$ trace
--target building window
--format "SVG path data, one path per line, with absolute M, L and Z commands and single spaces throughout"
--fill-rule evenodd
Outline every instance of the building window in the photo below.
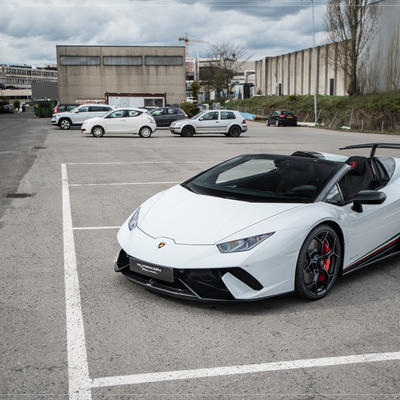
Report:
M 142 64 L 142 57 L 140 56 L 103 56 L 103 65 L 114 66 L 131 66 L 129 65 L 137 66 L 141 66 Z
M 149 66 L 179 66 L 183 65 L 183 57 L 181 56 L 145 56 L 145 64 Z
M 86 65 L 95 66 L 100 65 L 100 57 L 98 56 L 60 56 L 60 65 L 67 66 L 81 66 Z
M 144 101 L 144 106 L 147 107 L 163 107 L 163 98 L 145 98 Z

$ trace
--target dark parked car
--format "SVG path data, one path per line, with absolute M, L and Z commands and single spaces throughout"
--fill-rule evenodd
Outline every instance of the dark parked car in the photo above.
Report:
M 278 111 L 274 111 L 271 115 L 267 116 L 267 118 L 266 122 L 267 126 L 273 125 L 278 126 L 285 126 L 289 125 L 296 126 L 297 124 L 297 117 L 293 111 L 285 110 L 276 110 Z
M 60 104 L 56 106 L 53 112 L 53 113 L 57 113 L 66 112 L 70 111 L 79 106 L 78 104 Z
M 7 104 L 3 103 L 4 104 L 0 104 L 0 113 L 13 113 L 14 111 L 14 109 L 12 105 L 11 104 Z
M 154 110 L 150 111 L 150 113 L 154 118 L 158 127 L 170 127 L 171 123 L 177 120 L 188 118 L 188 116 L 182 109 L 175 107 L 161 107 L 163 108 L 158 108 Z

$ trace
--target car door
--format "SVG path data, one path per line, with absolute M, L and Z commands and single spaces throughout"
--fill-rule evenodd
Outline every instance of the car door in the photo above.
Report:
M 124 133 L 127 129 L 127 123 L 126 110 L 117 110 L 107 115 L 104 119 L 104 127 L 105 131 L 107 134 L 118 133 Z
M 358 212 L 353 209 L 353 202 L 348 202 L 339 208 L 341 223 L 345 233 L 345 252 L 344 269 L 356 266 L 360 262 L 372 255 L 390 242 L 389 240 L 400 233 L 400 210 L 399 187 L 395 184 L 389 184 L 378 190 L 386 194 L 386 200 L 381 204 L 362 204 L 362 212 Z M 338 186 L 341 191 L 341 181 Z
M 199 133 L 218 133 L 221 131 L 220 127 L 219 112 L 217 111 L 211 111 L 202 115 L 196 122 L 196 132 Z
M 164 126 L 168 126 L 170 125 L 166 125 L 166 121 L 165 110 L 164 108 L 161 108 L 151 111 L 151 114 L 154 118 L 156 122 L 156 125 L 160 127 Z
M 139 133 L 140 128 L 144 125 L 142 116 L 147 114 L 145 114 L 136 110 L 127 110 L 127 114 L 126 121 L 127 119 L 126 126 L 126 127 L 129 133 Z
M 80 106 L 76 111 L 74 118 L 73 124 L 81 125 L 86 119 L 90 118 L 89 107 L 87 106 Z
M 235 122 L 236 118 L 234 112 L 228 111 L 221 111 L 220 114 L 220 126 L 221 132 L 226 133 L 228 132 L 231 125 L 234 120 Z
M 166 108 L 166 120 L 167 126 L 170 126 L 172 122 L 173 122 L 178 119 L 178 113 L 176 109 L 172 108 Z

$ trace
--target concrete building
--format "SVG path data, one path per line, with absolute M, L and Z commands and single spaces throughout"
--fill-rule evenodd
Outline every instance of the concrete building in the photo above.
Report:
M 38 67 L 25 65 L 0 65 L 0 98 L 12 100 L 13 99 L 18 99 L 28 101 L 32 99 L 32 94 L 31 85 L 34 83 L 39 83 L 50 82 L 57 85 L 58 79 L 57 67 L 54 65 L 47 65 L 42 67 Z
M 312 53 L 314 49 L 311 48 L 273 57 L 266 57 L 256 61 L 256 94 L 261 95 L 310 95 L 314 93 L 313 75 L 314 71 Z M 346 80 L 343 71 L 341 71 L 336 61 L 338 52 L 337 43 L 333 43 L 316 47 L 316 56 L 317 60 L 316 64 L 318 94 L 323 95 L 346 95 Z
M 119 98 L 139 100 L 144 104 L 135 104 L 135 106 L 158 106 L 161 98 L 169 104 L 177 104 L 185 99 L 185 46 L 57 46 L 57 61 L 59 77 L 59 102 L 64 103 L 71 103 L 84 101 L 105 101 L 107 95 L 115 99 L 120 94 Z

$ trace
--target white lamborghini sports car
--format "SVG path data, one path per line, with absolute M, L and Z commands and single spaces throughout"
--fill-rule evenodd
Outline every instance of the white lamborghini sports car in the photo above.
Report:
M 330 291 L 338 277 L 382 259 L 400 253 L 400 159 L 374 156 L 377 148 L 400 148 L 400 144 L 375 143 L 344 147 L 344 149 L 371 148 L 370 157 L 336 155 L 311 152 L 297 152 L 290 156 L 265 154 L 246 154 L 226 161 L 182 183 L 153 196 L 134 211 L 117 233 L 121 250 L 114 268 L 131 281 L 157 292 L 188 299 L 216 301 L 252 301 L 294 291 L 300 296 L 310 299 L 319 299 Z

